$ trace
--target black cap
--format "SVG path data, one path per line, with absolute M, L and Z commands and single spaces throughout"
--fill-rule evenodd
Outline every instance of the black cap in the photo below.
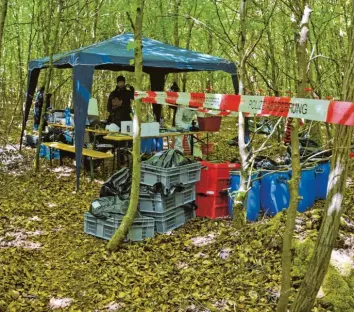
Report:
M 125 82 L 125 77 L 123 76 L 118 76 L 117 79 L 117 83 L 121 81 Z

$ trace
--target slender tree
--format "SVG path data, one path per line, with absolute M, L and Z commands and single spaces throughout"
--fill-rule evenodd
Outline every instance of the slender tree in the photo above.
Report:
M 247 185 L 247 164 L 248 166 L 247 157 L 247 148 L 245 140 L 245 118 L 244 114 L 240 111 L 238 119 L 238 143 L 241 162 L 240 179 L 240 185 L 237 193 L 235 197 L 233 206 L 234 216 L 234 222 L 236 227 L 239 228 L 244 225 L 246 220 L 245 216 L 246 216 L 245 212 L 243 208 L 243 203 L 246 197 Z M 239 41 L 238 45 L 239 49 L 239 60 L 240 60 L 238 69 L 239 89 L 239 94 L 244 95 L 244 84 L 246 73 L 246 46 L 245 48 L 246 40 L 246 32 L 247 28 L 246 24 L 247 10 L 247 0 L 241 0 L 240 5 L 240 26 Z
M 293 234 L 295 227 L 295 222 L 299 200 L 299 183 L 301 174 L 299 148 L 299 119 L 292 120 L 291 144 L 292 156 L 292 177 L 289 183 L 290 195 L 290 201 L 286 223 L 285 231 L 283 237 L 282 266 L 282 275 L 281 292 L 277 308 L 277 312 L 286 312 L 289 301 L 289 297 L 291 290 L 291 253 Z M 305 1 L 302 1 L 301 6 L 297 8 L 297 12 L 304 12 L 300 24 L 300 32 L 295 36 L 297 44 L 298 75 L 300 79 L 298 82 L 298 97 L 304 97 L 305 95 L 307 62 L 306 51 L 308 38 L 311 9 L 307 6 L 305 6 Z M 301 19 L 301 15 L 297 14 L 300 17 Z
M 45 89 L 46 93 L 48 95 L 50 86 L 53 68 L 53 55 L 56 50 L 57 43 L 59 35 L 61 18 L 63 9 L 63 0 L 58 0 L 58 4 L 56 18 L 56 22 L 54 28 L 53 41 L 50 40 L 49 47 L 49 61 L 48 68 L 46 74 Z M 36 152 L 35 163 L 35 169 L 37 172 L 40 170 L 39 161 L 39 155 L 42 135 L 44 122 L 44 118 L 47 108 L 49 99 L 46 95 L 44 99 L 44 104 L 42 110 L 40 119 L 40 123 L 38 133 L 38 140 Z M 51 33 L 51 26 L 48 30 L 51 35 Z M 52 38 L 50 34 L 48 38 Z M 49 12 L 52 12 L 51 8 Z M 50 25 L 50 20 L 49 23 Z
M 322 223 L 313 254 L 303 281 L 291 310 L 293 312 L 306 312 L 311 311 L 322 283 L 327 272 L 331 256 L 332 249 L 334 248 L 340 225 L 340 219 L 346 207 L 343 203 L 346 187 L 346 181 L 348 173 L 349 156 L 351 141 L 354 128 L 336 124 L 334 137 L 333 156 L 331 163 L 331 171 L 329 180 L 328 191 Z M 354 101 L 354 87 L 352 82 L 354 78 L 354 0 L 351 0 L 351 20 L 348 41 L 348 57 L 346 62 L 345 71 L 342 89 L 342 99 L 348 101 Z
M 1 60 L 2 50 L 2 46 L 4 30 L 5 22 L 7 14 L 8 4 L 8 0 L 2 0 L 1 8 L 0 23 L 0 62 Z
M 141 115 L 141 99 L 135 101 L 135 113 L 133 123 L 133 153 L 132 151 L 133 160 L 132 183 L 130 201 L 127 213 L 124 217 L 121 224 L 107 245 L 108 250 L 112 251 L 116 251 L 124 240 L 133 222 L 136 215 L 140 189 L 141 165 L 141 136 L 140 138 L 141 131 L 140 127 Z M 137 0 L 136 19 L 134 27 L 134 38 L 135 54 L 134 58 L 135 70 L 135 85 L 138 90 L 142 90 L 143 77 L 142 40 L 143 12 L 144 7 L 144 0 Z

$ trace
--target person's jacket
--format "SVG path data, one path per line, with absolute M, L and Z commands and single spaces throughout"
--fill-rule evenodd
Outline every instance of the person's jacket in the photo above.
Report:
M 107 110 L 110 114 L 109 118 L 109 122 L 113 122 L 119 126 L 121 121 L 128 121 L 132 120 L 131 117 L 132 110 L 131 105 L 131 100 L 134 100 L 134 87 L 126 87 L 120 88 L 117 86 L 115 90 L 110 93 L 108 100 L 107 106 Z M 113 103 L 118 100 L 122 101 L 119 107 L 113 107 Z

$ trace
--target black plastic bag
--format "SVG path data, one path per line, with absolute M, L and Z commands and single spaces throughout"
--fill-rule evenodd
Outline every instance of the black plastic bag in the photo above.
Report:
M 120 200 L 118 196 L 107 196 L 109 197 L 105 197 L 97 199 L 92 202 L 89 210 L 91 214 L 98 218 L 104 219 L 108 218 L 113 217 L 118 214 L 121 215 L 125 215 L 127 211 L 129 204 L 129 200 Z
M 32 135 L 26 135 L 25 138 L 24 142 L 24 146 L 29 146 L 27 147 L 35 148 L 37 146 L 38 140 L 38 136 Z
M 189 164 L 194 163 L 194 161 L 184 156 L 184 154 L 177 150 L 170 149 L 170 150 L 160 152 L 156 154 L 147 161 L 145 162 L 149 165 L 162 168 L 172 168 Z
M 130 194 L 132 181 L 132 177 L 131 172 L 129 168 L 123 168 L 109 178 L 102 186 L 100 192 L 100 197 L 114 196 L 118 196 L 121 200 L 125 200 L 130 198 Z

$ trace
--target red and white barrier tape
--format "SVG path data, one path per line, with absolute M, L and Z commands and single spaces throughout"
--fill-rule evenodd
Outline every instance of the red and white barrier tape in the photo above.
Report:
M 198 111 L 223 116 L 235 116 L 237 112 L 243 112 L 251 115 L 266 116 L 289 117 L 338 124 L 354 126 L 354 103 L 329 100 L 319 100 L 303 98 L 278 97 L 272 96 L 255 96 L 200 93 L 166 92 L 140 91 L 135 91 L 135 99 L 141 99 L 145 103 L 179 106 L 189 107 Z

